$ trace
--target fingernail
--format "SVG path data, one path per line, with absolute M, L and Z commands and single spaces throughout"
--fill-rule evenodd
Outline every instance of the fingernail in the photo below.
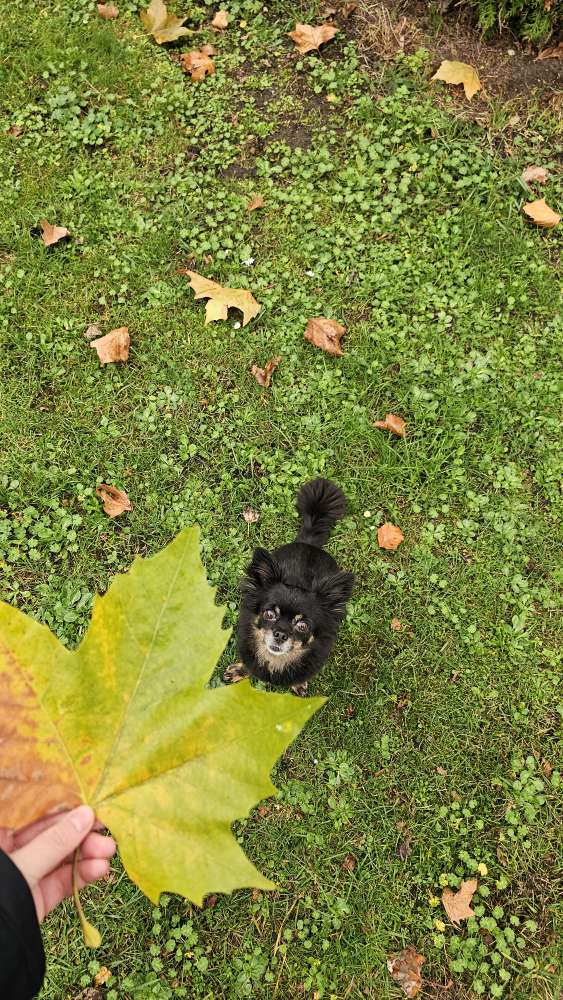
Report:
M 93 810 L 90 807 L 83 805 L 71 811 L 68 815 L 69 820 L 78 832 L 86 832 L 92 827 L 94 818 Z

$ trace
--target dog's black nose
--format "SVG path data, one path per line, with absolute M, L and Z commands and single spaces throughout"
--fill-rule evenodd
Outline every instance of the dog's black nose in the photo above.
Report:
M 283 644 L 287 639 L 287 634 L 283 632 L 278 630 L 274 630 L 273 635 L 275 639 L 279 644 Z

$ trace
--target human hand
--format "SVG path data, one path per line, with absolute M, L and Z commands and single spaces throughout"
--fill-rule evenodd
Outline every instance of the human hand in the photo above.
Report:
M 71 811 L 46 817 L 17 831 L 0 828 L 0 848 L 6 852 L 25 878 L 32 893 L 39 922 L 62 900 L 72 894 L 72 881 L 73 853 L 80 845 L 80 859 L 78 863 L 78 888 L 86 885 L 108 874 L 109 868 L 108 860 L 115 853 L 116 845 L 112 838 L 92 831 L 102 828 L 90 807 L 81 806 Z

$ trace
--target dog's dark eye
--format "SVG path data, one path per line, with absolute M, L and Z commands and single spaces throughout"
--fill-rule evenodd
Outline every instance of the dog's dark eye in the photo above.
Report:
M 299 632 L 303 634 L 309 631 L 309 626 L 307 622 L 300 620 L 295 625 L 295 631 Z
M 263 612 L 263 616 L 264 620 L 272 622 L 276 620 L 277 616 L 274 610 L 268 609 Z

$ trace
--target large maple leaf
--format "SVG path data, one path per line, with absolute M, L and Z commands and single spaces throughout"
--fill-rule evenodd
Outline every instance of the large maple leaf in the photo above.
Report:
M 180 893 L 199 905 L 206 894 L 245 886 L 272 887 L 245 856 L 231 832 L 231 822 L 247 814 L 257 801 L 276 792 L 269 775 L 272 765 L 323 700 L 257 692 L 248 683 L 211 689 L 205 687 L 230 633 L 220 628 L 224 610 L 216 605 L 199 556 L 197 528 L 185 528 L 169 546 L 152 558 L 135 560 L 129 573 L 115 578 L 104 596 L 95 598 L 90 627 L 79 648 L 70 652 L 47 628 L 6 603 L 0 605 L 0 825 L 19 827 L 48 812 L 87 802 L 116 838 L 127 873 L 154 902 L 164 890 Z

